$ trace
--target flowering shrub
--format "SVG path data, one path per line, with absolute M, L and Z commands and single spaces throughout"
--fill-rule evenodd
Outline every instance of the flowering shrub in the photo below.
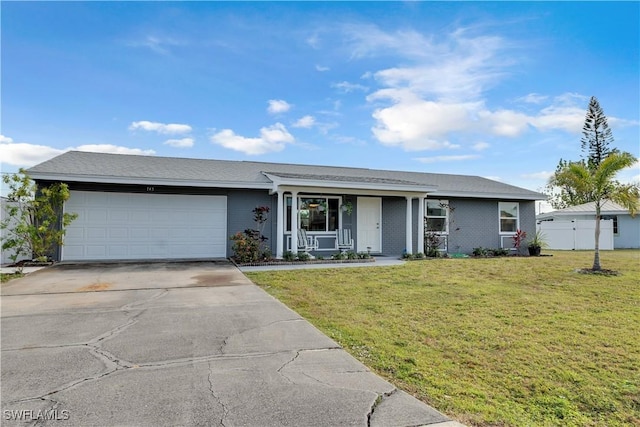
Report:
M 230 240 L 234 241 L 232 248 L 236 261 L 243 263 L 254 262 L 271 258 L 271 252 L 269 248 L 265 247 L 265 242 L 269 239 L 262 234 L 267 219 L 267 215 L 270 209 L 268 206 L 260 206 L 253 209 L 254 220 L 257 225 L 257 229 L 247 229 L 242 232 L 238 232 L 230 237 Z
M 519 229 L 517 229 L 515 234 L 512 237 L 512 238 L 514 242 L 514 247 L 518 252 L 520 251 L 520 247 L 522 243 L 526 238 L 527 234 L 526 232 Z

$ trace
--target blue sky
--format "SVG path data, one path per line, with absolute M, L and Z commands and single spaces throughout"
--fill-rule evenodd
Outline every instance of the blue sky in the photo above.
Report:
M 597 96 L 611 124 L 617 148 L 640 155 L 639 2 L 317 2 L 0 2 L 1 7 L 2 78 L 0 148 L 3 173 L 36 164 L 69 149 L 166 156 L 315 164 L 477 175 L 536 190 L 541 188 L 560 158 L 579 159 L 582 124 L 590 96 Z M 625 180 L 640 179 L 638 165 L 621 176 Z

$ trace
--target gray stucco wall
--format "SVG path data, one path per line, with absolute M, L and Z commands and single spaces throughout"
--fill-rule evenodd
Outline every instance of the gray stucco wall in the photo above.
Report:
M 499 228 L 499 202 L 508 200 L 455 199 L 450 199 L 449 203 L 453 211 L 450 215 L 449 253 L 471 253 L 475 247 L 496 248 L 501 248 Z M 535 209 L 535 201 L 519 201 L 520 215 L 520 229 L 526 232 L 528 236 L 533 236 L 536 230 Z
M 229 237 L 238 232 L 242 232 L 246 229 L 256 229 L 257 225 L 254 219 L 253 209 L 260 206 L 267 206 L 271 209 L 267 215 L 268 219 L 262 233 L 268 239 L 266 243 L 274 255 L 276 251 L 276 232 L 277 224 L 276 220 L 277 210 L 277 196 L 268 194 L 266 190 L 230 190 L 227 194 L 227 233 Z M 232 248 L 233 242 L 229 239 L 227 242 L 227 256 L 233 256 Z
M 499 228 L 499 202 L 503 201 L 507 202 L 511 200 L 458 199 L 448 198 L 450 208 L 448 249 L 448 253 L 471 253 L 475 247 L 496 248 L 501 247 Z M 520 217 L 520 229 L 526 232 L 528 236 L 533 236 L 536 230 L 535 207 L 535 201 L 519 201 Z M 417 227 L 414 231 L 414 246 L 416 246 L 417 232 Z M 417 205 L 414 205 L 414 215 L 417 216 Z

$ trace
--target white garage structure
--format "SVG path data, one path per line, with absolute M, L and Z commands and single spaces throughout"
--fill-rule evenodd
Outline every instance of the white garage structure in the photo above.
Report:
M 226 258 L 227 236 L 227 196 L 157 194 L 79 191 L 71 191 L 71 196 L 65 205 L 65 212 L 78 214 L 77 219 L 68 226 L 60 259 L 67 261 L 94 260 L 109 260 Z

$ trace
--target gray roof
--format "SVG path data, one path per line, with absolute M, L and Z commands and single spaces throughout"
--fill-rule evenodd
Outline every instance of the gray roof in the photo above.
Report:
M 270 188 L 271 182 L 264 173 L 268 173 L 280 177 L 316 181 L 350 182 L 376 184 L 399 184 L 409 186 L 437 188 L 436 196 L 482 197 L 486 198 L 497 197 L 532 200 L 546 199 L 546 195 L 477 176 L 395 171 L 360 168 L 240 161 L 215 160 L 115 154 L 70 151 L 30 168 L 28 172 L 34 179 L 88 182 L 136 183 L 179 185 L 220 186 L 240 188 Z
M 537 215 L 537 219 L 541 219 L 552 218 L 556 216 L 588 215 L 595 215 L 595 201 L 583 204 L 569 207 L 563 209 L 545 213 Z M 608 215 L 629 214 L 629 211 L 620 205 L 607 199 L 601 206 L 601 214 Z

